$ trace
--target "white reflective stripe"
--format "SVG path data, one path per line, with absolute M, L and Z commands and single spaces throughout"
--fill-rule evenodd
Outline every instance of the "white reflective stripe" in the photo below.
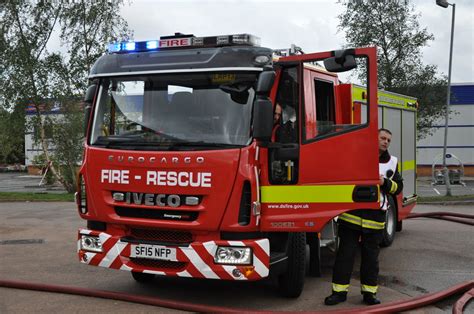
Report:
M 377 293 L 378 287 L 379 286 L 375 286 L 363 285 L 362 283 L 361 287 L 361 291 L 364 292 Z
M 126 244 L 119 241 L 106 253 L 106 255 L 101 261 L 98 266 L 105 267 L 109 267 L 120 254 L 126 246 Z
M 202 275 L 206 278 L 216 279 L 220 279 L 212 270 L 191 247 L 190 249 L 182 249 L 182 252 L 187 256 L 190 261 Z
M 269 240 L 267 239 L 263 239 L 256 241 L 256 244 L 259 245 L 266 254 L 269 255 L 270 250 L 269 245 Z
M 215 254 L 217 250 L 217 246 L 215 242 L 214 241 L 210 241 L 208 242 L 204 242 L 203 245 L 204 247 L 212 257 L 215 257 Z
M 185 69 L 163 70 L 140 71 L 124 72 L 107 73 L 95 74 L 89 76 L 88 78 L 102 77 L 119 76 L 142 75 L 151 74 L 174 73 L 178 73 L 201 72 L 207 72 L 240 71 L 251 71 L 262 72 L 263 70 L 262 68 L 252 67 L 224 67 L 220 68 L 207 68 Z
M 100 239 L 102 246 L 110 237 L 111 239 L 111 235 L 110 235 L 106 233 L 102 232 L 99 235 L 99 239 Z
M 181 271 L 183 272 L 176 273 L 177 276 L 182 277 L 192 277 L 191 274 L 186 271 Z
M 132 271 L 132 268 L 124 264 L 123 263 L 119 269 L 121 270 Z
M 81 248 L 81 239 L 78 239 L 77 244 L 77 251 L 79 252 Z
M 91 231 L 93 230 L 84 229 L 80 229 L 79 232 L 80 234 L 87 235 L 93 232 Z
M 386 163 L 379 163 L 379 174 L 385 176 L 383 177 L 387 178 L 387 174 L 386 176 L 388 170 L 392 170 L 394 174 L 395 173 L 397 168 L 398 161 L 397 157 L 393 156 L 390 156 L 390 160 Z M 381 197 L 380 195 L 380 199 L 381 209 L 386 210 L 388 206 L 388 202 L 387 198 L 384 193 L 380 190 Z M 392 187 L 393 189 L 393 184 Z
M 255 254 L 253 255 L 254 261 L 253 259 L 253 264 L 255 267 L 255 271 L 262 277 L 267 277 L 269 273 L 269 269 L 261 262 Z

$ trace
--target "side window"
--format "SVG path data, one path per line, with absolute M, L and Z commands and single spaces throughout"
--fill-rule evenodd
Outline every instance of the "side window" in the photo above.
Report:
M 364 88 L 351 84 L 335 84 L 334 78 L 310 69 L 305 69 L 305 96 L 303 130 L 303 139 L 306 141 L 312 141 L 347 132 L 367 124 L 368 118 L 368 113 L 365 102 L 366 92 Z
M 298 133 L 298 89 L 299 87 L 297 77 L 297 68 L 293 67 L 294 68 L 287 68 L 282 70 L 276 101 L 274 120 L 275 136 L 275 141 L 285 143 L 297 143 L 299 138 Z
M 317 136 L 321 136 L 326 134 L 331 133 L 336 131 L 335 124 L 336 126 L 335 112 L 334 91 L 334 87 L 332 82 L 323 81 L 316 79 L 314 81 L 315 94 L 316 114 L 316 120 Z

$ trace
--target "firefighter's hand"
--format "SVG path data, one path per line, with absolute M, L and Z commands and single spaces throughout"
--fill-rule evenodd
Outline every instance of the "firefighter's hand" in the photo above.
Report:
M 384 180 L 385 180 L 383 175 L 380 175 L 380 180 L 379 181 L 380 185 L 383 185 L 384 184 Z

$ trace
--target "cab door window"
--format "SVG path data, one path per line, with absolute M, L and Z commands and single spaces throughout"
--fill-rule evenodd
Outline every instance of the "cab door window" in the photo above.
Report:
M 354 130 L 366 125 L 368 120 L 368 113 L 365 103 L 352 101 L 352 94 L 353 92 L 351 84 L 337 84 L 338 78 L 317 70 L 305 69 L 304 76 L 305 85 L 304 92 L 303 137 L 303 143 L 310 142 Z
M 314 83 L 316 110 L 316 120 L 317 136 L 321 136 L 326 134 L 336 132 L 335 124 L 336 125 L 335 111 L 334 92 L 334 87 L 332 82 L 315 79 Z

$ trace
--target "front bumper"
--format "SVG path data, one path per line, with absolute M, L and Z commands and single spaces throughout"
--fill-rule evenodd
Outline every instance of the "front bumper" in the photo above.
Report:
M 134 258 L 130 257 L 132 243 L 123 241 L 121 237 L 102 232 L 85 229 L 79 229 L 78 236 L 78 252 L 79 260 L 85 264 L 109 268 L 167 276 L 187 277 L 226 280 L 258 280 L 267 277 L 269 273 L 269 257 L 270 251 L 268 239 L 233 241 L 222 240 L 201 242 L 196 241 L 186 246 L 169 246 L 176 249 L 176 261 L 170 261 L 151 259 Z M 214 263 L 214 257 L 218 246 L 229 246 L 252 247 L 252 265 L 224 265 Z M 81 249 L 81 235 L 98 236 L 102 245 L 102 252 L 92 252 Z

